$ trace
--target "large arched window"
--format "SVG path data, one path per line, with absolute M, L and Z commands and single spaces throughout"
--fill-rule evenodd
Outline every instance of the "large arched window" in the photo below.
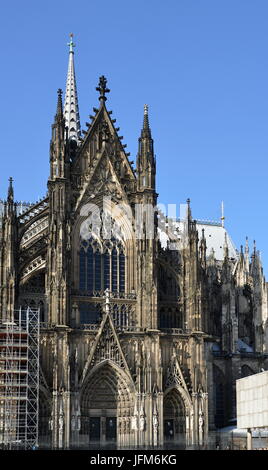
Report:
M 102 243 L 91 237 L 89 240 L 81 240 L 79 253 L 80 257 L 79 264 L 80 273 L 79 282 L 79 286 L 80 290 L 85 291 L 90 295 L 97 291 L 108 289 L 114 292 L 125 292 L 125 267 L 126 263 L 125 256 L 125 250 L 122 242 L 114 238 L 113 238 Z

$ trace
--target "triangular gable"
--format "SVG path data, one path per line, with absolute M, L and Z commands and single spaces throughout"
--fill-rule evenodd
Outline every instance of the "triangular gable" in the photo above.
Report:
M 184 389 L 190 401 L 191 401 L 191 399 L 189 391 L 186 383 L 181 369 L 177 359 L 174 355 L 171 359 L 171 361 L 167 371 L 167 373 L 165 385 L 166 389 L 167 389 L 173 386 L 178 386 Z
M 131 181 L 135 181 L 136 179 L 133 169 L 129 161 L 120 137 L 118 136 L 117 129 L 115 128 L 109 113 L 103 104 L 99 109 L 94 117 L 92 123 L 88 126 L 90 126 L 85 136 L 79 151 L 74 167 L 79 166 L 79 161 L 81 157 L 87 153 L 91 143 L 97 135 L 101 136 L 102 141 L 105 142 L 105 146 L 108 153 L 112 155 L 116 149 L 117 156 L 116 154 L 117 159 L 120 164 L 125 166 L 127 174 Z M 94 158 L 99 158 L 99 155 L 94 155 Z
M 106 313 L 103 319 L 99 330 L 96 337 L 91 351 L 88 358 L 84 369 L 83 374 L 82 381 L 84 379 L 90 369 L 104 361 L 109 360 L 116 364 L 131 376 L 130 372 L 119 341 L 112 319 L 109 313 Z
M 83 201 L 86 203 L 90 197 L 90 199 L 97 196 L 110 196 L 118 201 L 127 201 L 127 196 L 125 192 L 124 188 L 121 183 L 107 153 L 105 148 L 103 152 L 99 157 L 98 161 L 96 161 L 90 172 L 89 176 L 86 180 L 84 186 L 76 203 L 76 211 Z

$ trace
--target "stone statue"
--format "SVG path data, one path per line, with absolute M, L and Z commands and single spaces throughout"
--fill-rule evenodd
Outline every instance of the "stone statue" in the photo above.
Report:
M 71 420 L 71 430 L 74 431 L 75 431 L 75 415 L 72 415 Z
M 139 427 L 140 431 L 144 431 L 145 427 L 145 417 L 142 411 L 140 415 L 140 420 Z
M 60 414 L 59 419 L 59 430 L 62 431 L 63 429 L 63 414 Z

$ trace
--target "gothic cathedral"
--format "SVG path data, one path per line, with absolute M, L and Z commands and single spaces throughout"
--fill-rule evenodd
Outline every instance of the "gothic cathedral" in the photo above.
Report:
M 40 309 L 40 366 L 39 437 L 40 447 L 58 449 L 104 447 L 111 444 L 120 448 L 206 448 L 210 431 L 235 423 L 236 413 L 235 380 L 268 368 L 267 286 L 256 246 L 250 256 L 248 244 L 238 252 L 224 226 L 224 216 L 219 224 L 193 220 L 189 199 L 185 205 L 185 216 L 183 220 L 170 219 L 157 210 L 156 164 L 147 106 L 145 106 L 135 170 L 106 104 L 109 90 L 104 75 L 98 80 L 99 106 L 95 108 L 85 131 L 81 133 L 74 65 L 74 44 L 71 36 L 67 82 L 64 103 L 59 89 L 50 145 L 50 171 L 47 196 L 34 204 L 23 205 L 15 202 L 13 184 L 10 178 L 7 200 L 1 202 L 0 247 L 0 318 L 2 322 L 12 319 L 14 309 L 27 307 Z

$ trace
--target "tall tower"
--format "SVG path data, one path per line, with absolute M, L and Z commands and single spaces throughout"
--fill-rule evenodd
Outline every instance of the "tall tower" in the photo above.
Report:
M 15 302 L 15 293 L 16 273 L 15 269 L 16 249 L 17 234 L 16 215 L 16 203 L 14 203 L 14 198 L 13 181 L 10 176 L 8 190 L 7 201 L 4 206 L 4 215 L 2 223 L 2 235 L 0 241 L 0 318 L 8 320 L 12 320 L 12 318 Z

